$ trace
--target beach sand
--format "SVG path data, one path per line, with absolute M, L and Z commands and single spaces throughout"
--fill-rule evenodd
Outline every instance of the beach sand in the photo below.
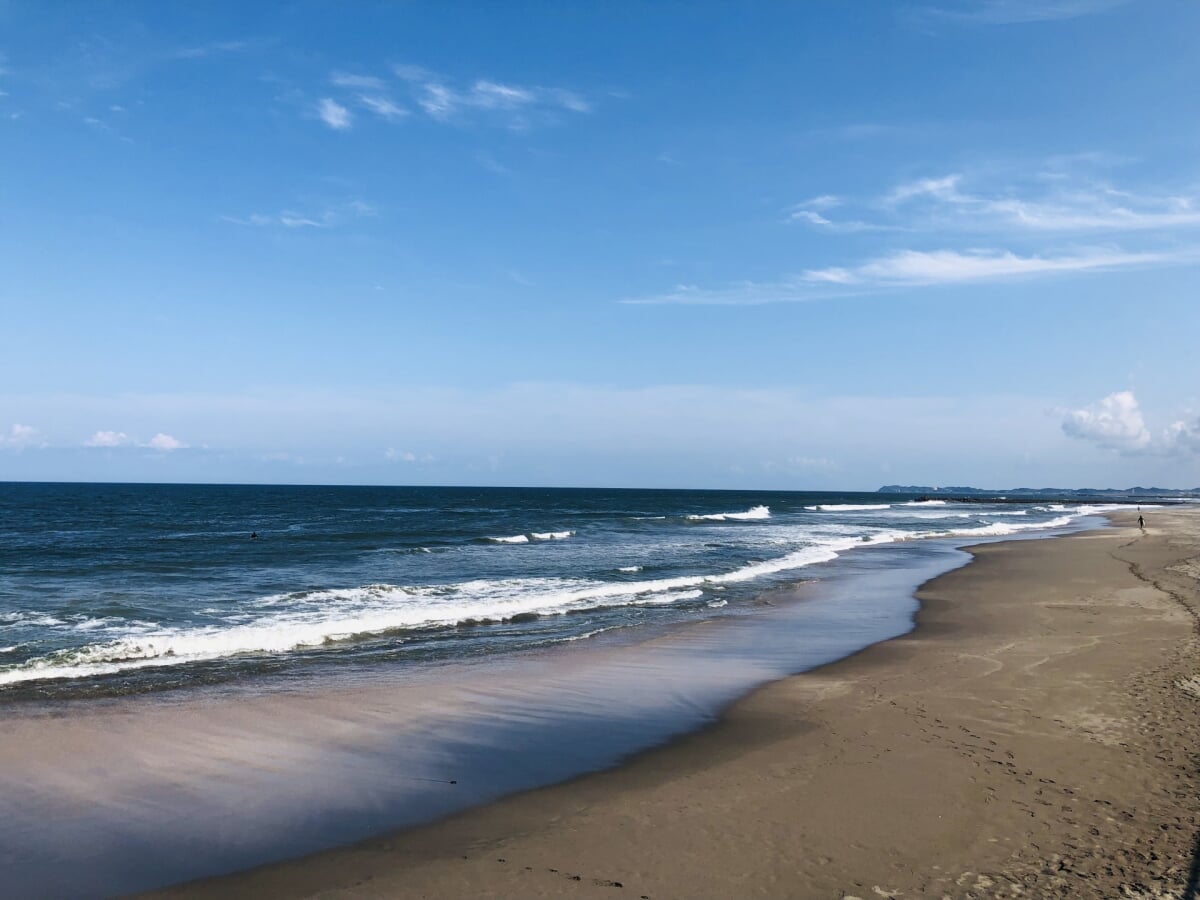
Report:
M 972 563 L 924 586 L 916 630 L 829 666 L 768 685 L 731 707 L 714 727 L 633 758 L 617 768 L 506 799 L 423 827 L 239 874 L 194 882 L 145 896 L 178 898 L 241 897 L 571 898 L 1118 897 L 1173 898 L 1193 895 L 1197 880 L 1197 749 L 1200 745 L 1200 663 L 1196 608 L 1200 605 L 1200 509 L 1155 510 L 1141 532 L 1134 512 L 1113 515 L 1115 528 L 1058 538 L 983 545 Z

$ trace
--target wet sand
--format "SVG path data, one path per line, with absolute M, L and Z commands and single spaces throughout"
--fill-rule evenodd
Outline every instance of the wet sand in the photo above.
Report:
M 732 706 L 714 727 L 633 759 L 621 767 L 512 797 L 427 826 L 231 876 L 194 882 L 148 896 L 179 898 L 238 897 L 623 897 L 642 898 L 815 897 L 1185 897 L 1196 893 L 1198 756 L 1200 741 L 1200 647 L 1197 635 L 1200 574 L 1200 509 L 1153 510 L 1144 532 L 1136 527 L 1136 513 L 1116 514 L 1113 529 L 1053 539 L 981 545 L 974 562 L 924 586 L 916 631 L 829 666 L 771 684 Z

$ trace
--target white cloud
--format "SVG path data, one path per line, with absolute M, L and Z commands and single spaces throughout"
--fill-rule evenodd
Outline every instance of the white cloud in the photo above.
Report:
M 394 462 L 415 463 L 419 462 L 424 463 L 430 463 L 435 461 L 436 457 L 429 453 L 420 454 L 410 451 L 402 451 L 389 447 L 384 454 L 385 459 Z
M 286 210 L 273 214 L 252 213 L 246 216 L 222 216 L 223 220 L 237 225 L 257 227 L 282 227 L 290 229 L 329 228 L 345 224 L 355 219 L 369 217 L 375 214 L 374 208 L 365 202 L 355 199 L 317 211 L 307 212 L 299 212 L 295 210 Z
M 498 114 L 511 126 L 528 124 L 526 115 L 536 113 L 544 116 L 555 111 L 586 113 L 591 111 L 591 105 L 586 99 L 571 91 L 555 87 L 524 86 L 504 83 L 489 79 L 479 79 L 468 86 L 459 87 L 426 71 L 409 67 L 396 67 L 397 74 L 412 85 L 418 106 L 429 116 L 440 121 L 446 121 L 475 112 Z
M 101 430 L 95 432 L 89 439 L 84 442 L 84 446 L 91 447 L 115 447 L 125 445 L 130 443 L 130 438 L 124 432 L 120 432 L 108 430 Z
M 824 226 L 832 226 L 833 224 L 830 220 L 814 210 L 802 208 L 794 208 L 789 215 L 789 221 L 803 221 L 813 225 Z
M 392 67 L 393 71 L 396 76 L 401 79 L 408 82 L 418 82 L 430 80 L 433 76 L 430 71 L 422 67 L 414 65 L 399 64 Z
M 471 104 L 486 109 L 498 108 L 503 109 L 512 109 L 527 105 L 535 101 L 535 93 L 527 89 L 498 83 L 486 80 L 480 80 L 474 84 L 469 95 Z
M 216 54 L 238 52 L 249 49 L 249 42 L 236 40 L 213 42 L 207 44 L 179 50 L 175 52 L 174 57 L 184 59 L 195 59 L 208 57 Z
M 1200 454 L 1200 417 L 1191 421 L 1181 420 L 1175 422 L 1168 426 L 1163 435 L 1163 443 L 1168 452 L 1192 454 Z
M 1105 448 L 1125 452 L 1132 452 L 1146 449 L 1151 444 L 1151 434 L 1145 423 L 1134 393 L 1128 390 L 1113 393 L 1089 407 L 1067 411 L 1062 422 L 1062 429 L 1069 436 L 1091 442 Z
M 885 198 L 885 202 L 892 205 L 899 204 L 917 198 L 932 197 L 942 201 L 955 203 L 970 202 L 971 198 L 965 196 L 959 192 L 958 187 L 963 177 L 957 173 L 939 178 L 925 178 L 897 186 Z
M 682 284 L 666 292 L 650 296 L 621 299 L 620 303 L 638 305 L 750 305 L 830 299 L 912 287 L 989 282 L 1017 278 L 1045 277 L 1073 273 L 1189 263 L 1200 257 L 1195 249 L 1166 252 L 1128 252 L 1113 248 L 1095 248 L 1055 256 L 1021 255 L 1006 250 L 934 251 L 902 250 L 852 266 L 834 266 L 810 270 L 776 282 L 741 282 L 714 289 Z
M 1186 191 L 1121 189 L 1103 181 L 1082 178 L 1071 171 L 1085 164 L 1081 161 L 1063 168 L 1062 160 L 1050 159 L 1033 176 L 1027 174 L 1005 183 L 986 177 L 970 178 L 960 172 L 901 183 L 879 197 L 860 202 L 863 212 L 876 220 L 873 227 L 953 231 L 970 230 L 1022 234 L 1054 232 L 1143 232 L 1200 227 L 1200 194 Z M 838 223 L 815 219 L 803 211 L 820 209 L 810 201 L 795 206 L 795 218 L 832 227 Z M 1094 154 L 1076 154 L 1090 161 Z
M 1108 11 L 1129 2 L 1129 0 L 967 0 L 952 6 L 929 7 L 921 10 L 925 17 L 957 22 L 964 24 L 993 25 L 1010 25 L 1071 19 Z
M 16 448 L 22 448 L 33 446 L 38 440 L 38 430 L 32 426 L 16 423 L 11 426 L 8 434 L 0 433 L 0 446 L 4 446 Z
M 694 285 L 679 285 L 664 293 L 642 297 L 626 298 L 618 302 L 629 305 L 698 305 L 707 306 L 728 305 L 749 306 L 785 302 L 800 302 L 832 296 L 828 293 L 822 295 L 815 292 L 810 285 L 793 281 L 774 283 L 742 282 L 720 288 L 704 288 Z
M 341 72 L 334 72 L 330 79 L 332 84 L 341 87 L 371 91 L 385 91 L 385 84 L 382 79 L 372 76 L 364 76 Z
M 1070 195 L 1050 201 L 1035 201 L 1015 199 L 986 201 L 983 206 L 986 211 L 1007 219 L 1012 224 L 1035 230 L 1052 231 L 1085 231 L 1089 230 L 1134 231 L 1159 230 L 1200 226 L 1200 211 L 1194 198 L 1185 196 L 1137 196 L 1107 188 L 1092 195 Z M 1114 198 L 1121 198 L 1126 202 L 1113 202 Z
M 952 250 L 925 251 L 905 250 L 864 263 L 851 269 L 837 267 L 803 272 L 802 278 L 807 281 L 877 286 L 928 285 L 998 280 L 1013 277 L 1120 268 L 1164 262 L 1168 257 L 1163 254 L 1123 252 L 1119 250 L 1098 249 L 1065 256 L 1021 256 L 1008 251 L 981 250 L 964 252 Z
M 386 96 L 379 94 L 365 94 L 358 97 L 359 103 L 380 117 L 390 120 L 398 119 L 408 115 L 409 111 L 399 106 Z
M 187 444 L 170 435 L 161 432 L 154 435 L 144 446 L 149 448 L 167 452 L 187 448 Z
M 348 130 L 352 124 L 352 117 L 349 110 L 331 98 L 322 98 L 317 105 L 317 115 L 326 125 L 335 130 Z

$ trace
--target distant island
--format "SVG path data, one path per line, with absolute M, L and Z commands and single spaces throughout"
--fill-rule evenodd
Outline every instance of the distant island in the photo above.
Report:
M 899 494 L 916 494 L 926 498 L 977 500 L 984 497 L 991 499 L 1071 499 L 1075 500 L 1102 499 L 1112 502 L 1150 500 L 1169 500 L 1200 499 L 1200 487 L 1189 489 L 1172 489 L 1156 487 L 1133 487 L 1124 489 L 1094 488 L 1067 489 L 1063 488 L 1030 488 L 1026 487 L 1000 490 L 961 486 L 886 485 L 878 489 L 878 493 Z

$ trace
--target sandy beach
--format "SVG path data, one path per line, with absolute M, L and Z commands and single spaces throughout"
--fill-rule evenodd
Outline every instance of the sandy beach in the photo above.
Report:
M 635 758 L 615 769 L 516 796 L 427 826 L 252 871 L 178 886 L 153 897 L 707 897 L 1191 897 L 1198 883 L 1196 746 L 1200 740 L 1200 664 L 1197 660 L 1197 580 L 1200 576 L 1200 511 L 1176 509 L 1150 511 L 1144 532 L 1132 512 L 1113 515 L 1114 528 L 1058 538 L 980 546 L 972 563 L 923 586 L 916 630 L 832 665 L 769 685 L 734 705 L 714 727 Z

